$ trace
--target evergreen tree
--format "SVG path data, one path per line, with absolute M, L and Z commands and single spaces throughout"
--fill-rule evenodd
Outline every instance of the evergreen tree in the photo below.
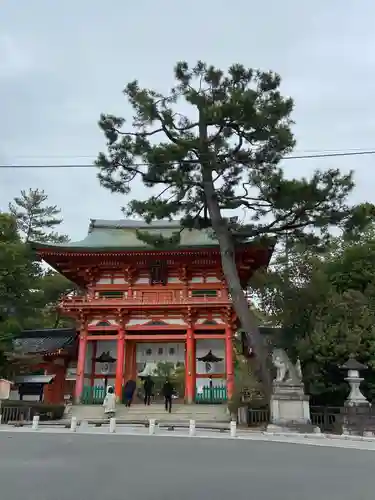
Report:
M 256 280 L 257 288 L 253 288 L 253 293 L 257 293 L 259 298 L 258 302 L 262 310 L 267 312 L 276 324 L 282 326 L 283 334 L 278 340 L 288 352 L 292 359 L 300 358 L 302 364 L 305 384 L 306 388 L 312 396 L 314 404 L 341 405 L 348 393 L 348 386 L 339 368 L 348 358 L 351 353 L 361 362 L 367 364 L 369 368 L 365 374 L 364 388 L 371 400 L 375 394 L 375 280 L 374 274 L 375 256 L 375 236 L 374 227 L 369 227 L 367 231 L 357 234 L 357 239 L 346 241 L 340 238 L 332 240 L 328 249 L 323 253 L 316 253 L 300 246 L 295 247 L 290 250 L 288 265 L 281 258 Z
M 32 295 L 31 288 L 33 276 L 33 269 L 31 256 L 29 250 L 21 240 L 17 232 L 16 220 L 8 214 L 0 213 L 0 373 L 3 373 L 6 362 L 4 351 L 10 350 L 12 337 L 28 325 L 29 320 L 35 313 L 32 303 Z
M 221 249 L 222 265 L 235 310 L 243 328 L 249 335 L 267 392 L 270 388 L 270 377 L 265 349 L 255 319 L 241 285 L 235 261 L 235 244 L 251 237 L 269 245 L 269 239 L 287 234 L 292 239 L 303 239 L 312 242 L 326 235 L 330 226 L 362 222 L 362 213 L 353 221 L 351 210 L 346 201 L 353 187 L 352 174 L 341 174 L 339 170 L 316 171 L 311 178 L 292 179 L 286 178 L 279 161 L 293 150 L 295 143 L 291 129 L 292 98 L 281 96 L 279 74 L 244 68 L 240 63 L 230 67 L 227 73 L 201 62 L 191 69 L 186 62 L 178 62 L 174 71 L 176 84 L 167 95 L 141 87 L 136 80 L 126 86 L 124 93 L 133 109 L 134 115 L 131 130 L 124 129 L 125 119 L 112 115 L 101 115 L 99 124 L 107 138 L 107 152 L 98 155 L 99 179 L 102 186 L 116 193 L 129 194 L 137 177 L 146 187 L 160 190 L 145 200 L 131 200 L 125 213 L 141 215 L 146 221 L 180 216 L 182 227 L 212 227 Z M 138 235 L 145 241 L 159 246 L 178 242 L 179 233 L 167 240 L 143 232 Z M 225 217 L 228 211 L 242 208 L 246 214 L 244 224 L 238 224 L 238 219 Z
M 68 236 L 59 233 L 55 230 L 62 222 L 61 211 L 57 206 L 48 204 L 48 195 L 42 190 L 30 188 L 28 191 L 22 190 L 20 196 L 15 198 L 13 202 L 9 204 L 9 210 L 17 222 L 17 228 L 26 244 L 33 241 L 55 244 L 68 241 Z M 74 288 L 74 284 L 58 273 L 41 265 L 34 259 L 34 269 L 32 286 L 33 290 L 32 296 L 35 309 L 38 313 L 33 316 L 33 327 L 50 327 L 54 328 L 71 324 L 71 321 L 61 318 L 58 308 L 58 304 L 63 294 L 67 293 Z
M 35 241 L 45 243 L 61 243 L 67 241 L 67 236 L 59 234 L 53 230 L 62 223 L 62 219 L 60 213 L 60 209 L 55 205 L 45 205 L 48 198 L 47 194 L 42 190 L 30 188 L 28 191 L 22 190 L 20 196 L 14 198 L 14 202 L 9 204 L 10 213 L 14 216 L 17 222 L 17 226 L 19 231 L 23 236 L 25 242 Z

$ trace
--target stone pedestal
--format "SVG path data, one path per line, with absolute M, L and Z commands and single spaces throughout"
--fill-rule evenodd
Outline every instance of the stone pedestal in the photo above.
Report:
M 304 387 L 302 383 L 279 382 L 275 381 L 273 384 L 273 391 L 270 402 L 270 424 L 267 429 L 269 431 L 286 430 L 292 430 L 308 432 L 314 432 L 311 423 L 309 401 L 309 397 L 304 392 Z
M 373 433 L 375 424 L 371 404 L 361 392 L 360 386 L 364 379 L 364 378 L 360 376 L 360 370 L 364 370 L 368 367 L 360 363 L 351 355 L 346 363 L 341 368 L 348 370 L 347 376 L 344 380 L 350 385 L 350 392 L 344 405 L 342 419 L 342 433 L 348 435 L 363 435 L 366 433 Z

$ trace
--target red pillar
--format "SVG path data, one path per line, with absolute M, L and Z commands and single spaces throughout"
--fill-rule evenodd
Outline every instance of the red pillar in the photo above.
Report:
M 186 355 L 185 378 L 185 394 L 188 405 L 189 404 L 193 403 L 195 399 L 196 381 L 196 354 L 194 333 L 193 328 L 189 326 L 187 330 L 186 343 Z
M 229 400 L 232 399 L 234 392 L 234 371 L 233 348 L 233 333 L 231 327 L 227 326 L 225 332 L 225 357 L 226 377 L 227 395 Z
M 66 374 L 65 366 L 59 365 L 52 362 L 47 365 L 45 371 L 46 375 L 54 375 L 54 378 L 51 383 L 44 386 L 44 402 L 52 404 L 59 404 L 64 402 L 65 372 Z
M 80 334 L 79 341 L 78 359 L 77 364 L 77 369 L 75 391 L 75 401 L 77 404 L 80 403 L 83 391 L 85 366 L 87 346 L 87 331 L 85 330 Z
M 118 400 L 121 400 L 122 396 L 122 391 L 124 375 L 124 367 L 125 345 L 125 333 L 123 328 L 120 328 L 119 330 L 117 342 L 117 355 L 116 368 L 115 391 Z

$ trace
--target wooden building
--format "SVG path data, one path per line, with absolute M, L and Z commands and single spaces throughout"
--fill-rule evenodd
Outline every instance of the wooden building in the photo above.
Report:
M 54 245 L 36 243 L 32 244 L 42 259 L 81 288 L 83 293 L 64 298 L 60 305 L 62 313 L 75 319 L 79 335 L 75 386 L 74 393 L 76 403 L 85 402 L 84 395 L 93 388 L 107 384 L 113 385 L 120 400 L 124 383 L 130 378 L 134 379 L 147 363 L 155 364 L 168 360 L 185 364 L 185 402 L 192 403 L 210 379 L 211 386 L 225 386 L 226 397 L 230 398 L 234 389 L 233 358 L 233 335 L 237 328 L 237 321 L 222 270 L 219 247 L 210 230 L 181 230 L 179 222 L 161 221 L 148 225 L 140 221 L 129 220 L 109 221 L 92 219 L 87 237 L 81 241 Z M 245 288 L 252 273 L 261 266 L 268 266 L 273 248 L 265 248 L 249 242 L 236 246 L 236 260 L 241 280 Z M 178 245 L 160 248 L 153 247 L 138 239 L 139 230 L 167 237 L 180 230 L 180 241 Z M 208 364 L 198 360 L 210 351 L 221 361 L 208 368 Z M 105 353 L 108 363 L 99 362 Z
M 77 332 L 75 328 L 26 330 L 14 339 L 12 356 L 17 366 L 21 364 L 20 371 L 14 379 L 14 385 L 10 395 L 10 399 L 15 399 L 35 401 L 41 401 L 52 404 L 59 404 L 71 398 L 75 383 L 75 367 L 77 356 Z M 73 366 L 73 372 L 69 369 Z

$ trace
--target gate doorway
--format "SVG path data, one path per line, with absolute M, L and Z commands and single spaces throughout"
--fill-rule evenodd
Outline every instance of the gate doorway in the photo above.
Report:
M 151 376 L 154 383 L 152 401 L 159 403 L 164 401 L 162 390 L 164 384 L 167 377 L 171 381 L 175 390 L 175 394 L 174 398 L 175 402 L 183 402 L 185 395 L 185 343 L 170 342 L 156 343 L 142 342 L 137 344 L 136 349 L 137 383 L 137 392 L 133 403 L 143 403 L 144 398 L 143 381 L 145 376 Z

